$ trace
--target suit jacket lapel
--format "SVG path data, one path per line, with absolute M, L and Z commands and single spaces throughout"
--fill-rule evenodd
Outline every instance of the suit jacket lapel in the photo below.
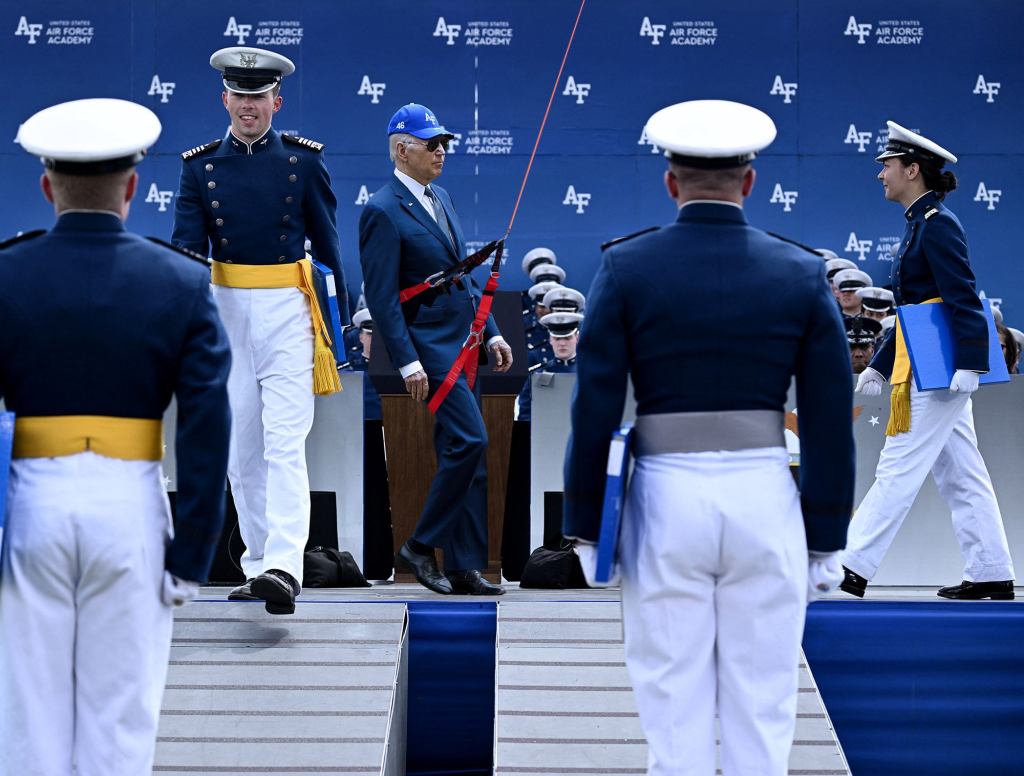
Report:
M 419 201 L 398 179 L 393 176 L 392 181 L 392 186 L 396 194 L 402 201 L 402 210 L 408 213 L 431 232 L 448 251 L 449 255 L 458 261 L 458 257 L 451 242 L 443 233 L 434 218 L 427 212 Z M 453 223 L 449 215 L 449 224 Z M 445 212 L 449 212 L 446 207 Z

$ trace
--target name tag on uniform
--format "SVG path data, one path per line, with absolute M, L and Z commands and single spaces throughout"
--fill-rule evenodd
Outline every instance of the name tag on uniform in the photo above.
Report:
M 0 558 L 2 553 L 7 504 L 6 503 L 14 434 L 15 416 L 12 412 L 0 412 Z M 2 565 L 0 565 L 0 571 L 2 571 Z
M 618 549 L 622 512 L 624 505 L 628 482 L 633 424 L 625 424 L 613 433 L 609 449 L 607 472 L 596 563 L 595 581 L 602 583 L 610 582 L 613 574 L 613 568 L 618 556 Z
M 314 284 L 322 316 L 327 324 L 331 339 L 330 347 L 337 364 L 342 364 L 347 361 L 343 338 L 340 311 L 338 304 L 336 282 L 332 270 L 313 259 L 312 263 Z

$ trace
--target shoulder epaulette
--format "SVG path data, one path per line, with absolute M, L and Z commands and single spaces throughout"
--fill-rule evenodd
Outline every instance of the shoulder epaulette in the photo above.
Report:
M 4 249 L 16 244 L 42 235 L 46 233 L 46 229 L 38 229 L 22 233 L 1 242 L 0 243 L 0 249 Z
M 766 234 L 779 240 L 798 247 L 822 260 L 824 259 L 816 250 L 806 245 L 796 241 L 773 232 L 767 231 Z
M 187 161 L 191 158 L 216 149 L 222 144 L 223 140 L 220 138 L 209 143 L 195 147 L 184 152 L 180 155 L 183 161 Z
M 325 144 L 305 138 L 282 133 L 281 138 L 286 141 L 295 145 L 299 145 L 310 149 L 317 152 L 322 152 Z
M 939 208 L 933 205 L 927 208 L 924 212 L 924 219 L 927 220 L 934 215 L 939 212 Z
M 547 364 L 544 362 L 542 362 L 537 364 L 533 365 L 528 368 L 528 373 L 532 373 L 540 369 L 543 369 Z
M 210 263 L 209 259 L 196 252 L 190 250 L 173 244 L 158 238 L 150 236 L 146 238 L 152 242 L 174 251 L 208 267 Z
M 661 228 L 660 226 L 653 226 L 634 233 L 619 237 L 604 243 L 600 246 L 602 251 L 606 249 L 637 237 L 657 230 Z

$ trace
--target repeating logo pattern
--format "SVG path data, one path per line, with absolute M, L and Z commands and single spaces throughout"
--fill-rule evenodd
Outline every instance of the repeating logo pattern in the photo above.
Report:
M 791 104 L 795 96 L 798 89 L 798 82 L 784 82 L 781 75 L 775 75 L 769 95 L 775 95 L 782 96 L 784 104 Z
M 459 37 L 462 27 L 460 24 L 447 24 L 443 16 L 439 16 L 433 33 L 433 37 L 442 37 L 446 39 L 446 45 L 451 46 L 455 46 L 455 40 Z
M 662 37 L 664 37 L 667 28 L 667 24 L 652 24 L 649 17 L 645 16 L 641 24 L 640 32 L 640 36 L 650 38 L 651 45 L 658 46 Z
M 848 129 L 844 140 L 844 144 L 853 144 L 857 146 L 858 153 L 864 153 L 867 147 L 872 141 L 873 133 L 869 131 L 858 131 L 856 125 L 851 123 Z
M 867 255 L 872 250 L 873 240 L 864 240 L 858 239 L 856 233 L 851 231 L 845 249 L 846 252 L 856 253 L 859 261 L 866 261 Z
M 897 46 L 913 46 L 920 45 L 923 40 L 925 29 L 921 21 L 914 19 L 884 19 L 873 22 L 860 22 L 855 16 L 850 15 L 842 35 L 855 38 L 858 45 L 866 45 L 869 40 L 873 40 L 876 45 Z
M 774 187 L 772 194 L 769 201 L 773 204 L 782 204 L 784 212 L 791 212 L 794 204 L 796 203 L 798 196 L 798 190 L 783 190 L 782 185 L 777 182 Z
M 986 81 L 983 74 L 979 74 L 977 78 L 973 93 L 977 95 L 985 94 L 987 103 L 993 103 L 1001 88 L 1001 83 L 993 81 Z
M 19 17 L 14 33 L 17 37 L 25 37 L 28 45 L 36 45 L 40 37 L 44 37 L 47 45 L 87 45 L 91 44 L 95 35 L 95 28 L 90 20 L 74 19 L 68 20 L 64 19 L 52 20 L 45 25 L 40 22 L 29 22 L 25 15 Z
M 364 75 L 356 95 L 367 96 L 371 97 L 371 104 L 379 104 L 386 88 L 386 83 L 382 82 L 371 82 L 369 75 Z
M 226 37 L 234 37 L 236 45 L 246 45 L 248 37 L 252 34 L 253 25 L 249 24 L 239 24 L 234 16 L 230 16 L 228 20 L 223 36 Z
M 985 202 L 987 205 L 986 209 L 992 211 L 996 209 L 996 205 L 1000 201 L 1002 194 L 1002 190 L 987 187 L 985 181 L 980 181 L 976 193 L 973 199 L 976 202 Z
M 147 93 L 151 96 L 155 96 L 160 95 L 160 103 L 168 103 L 170 98 L 176 87 L 176 83 L 161 81 L 158 74 L 153 76 L 150 87 Z
M 574 207 L 577 214 L 583 214 L 586 208 L 591 203 L 592 193 L 577 192 L 574 186 L 570 184 L 567 189 L 565 196 L 562 202 L 563 205 Z
M 155 181 L 151 184 L 144 202 L 148 203 L 157 204 L 159 213 L 167 211 L 169 205 L 173 198 L 174 194 L 174 190 L 160 190 Z
M 562 93 L 565 96 L 575 96 L 577 104 L 583 104 L 591 89 L 591 84 L 577 81 L 574 76 L 570 74 L 567 78 L 565 87 Z

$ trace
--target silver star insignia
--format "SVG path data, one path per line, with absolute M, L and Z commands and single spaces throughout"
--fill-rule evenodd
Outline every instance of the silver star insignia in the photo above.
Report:
M 869 420 L 869 423 L 873 426 L 877 426 L 880 422 L 878 417 L 876 416 L 871 416 Z
M 165 489 L 165 490 L 169 490 L 171 486 L 171 478 L 166 475 L 162 477 L 162 483 Z

